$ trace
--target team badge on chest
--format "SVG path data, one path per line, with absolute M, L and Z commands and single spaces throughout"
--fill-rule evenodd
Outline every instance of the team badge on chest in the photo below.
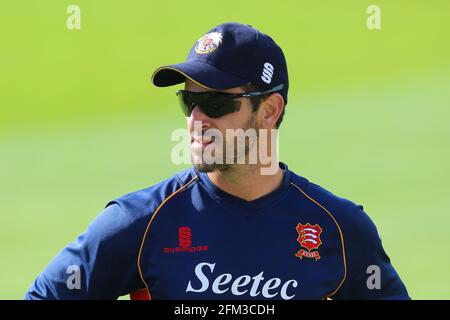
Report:
M 318 224 L 312 225 L 310 223 L 304 224 L 298 223 L 296 229 L 298 233 L 298 237 L 297 240 L 303 248 L 308 250 L 301 249 L 294 255 L 301 259 L 304 257 L 309 258 L 313 258 L 316 260 L 320 259 L 320 255 L 318 251 L 312 251 L 315 249 L 317 250 L 322 243 L 320 236 L 323 230 Z

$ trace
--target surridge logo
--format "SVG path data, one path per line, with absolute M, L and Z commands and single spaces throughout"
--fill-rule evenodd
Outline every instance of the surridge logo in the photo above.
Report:
M 192 246 L 192 233 L 191 228 L 187 227 L 180 227 L 178 231 L 179 237 L 179 246 L 184 248 Z
M 164 247 L 163 250 L 164 253 L 171 253 L 190 252 L 208 251 L 208 246 L 206 245 L 193 246 L 192 237 L 192 232 L 191 228 L 186 226 L 183 226 L 178 229 L 178 242 L 179 246 L 177 247 Z
M 261 77 L 261 78 L 265 83 L 269 84 L 271 83 L 274 71 L 274 69 L 273 65 L 268 62 L 267 61 L 264 65 L 263 70 Z

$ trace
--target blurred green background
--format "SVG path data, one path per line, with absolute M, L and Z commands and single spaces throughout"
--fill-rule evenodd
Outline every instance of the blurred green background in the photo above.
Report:
M 157 66 L 183 61 L 192 44 L 214 25 L 229 21 L 247 23 L 272 36 L 285 52 L 290 76 L 290 97 L 280 135 L 280 157 L 291 169 L 337 194 L 361 204 L 377 225 L 387 252 L 414 299 L 450 299 L 450 40 L 450 2 L 446 0 L 422 0 L 264 1 L 214 1 L 60 0 L 1 0 L 0 8 L 0 299 L 20 299 L 36 276 L 63 246 L 77 237 L 110 199 L 151 185 L 184 168 L 171 163 L 170 151 L 174 144 L 170 139 L 172 129 L 185 127 L 185 120 L 178 108 L 174 93 L 177 87 L 160 89 L 149 85 L 150 75 Z M 366 9 L 371 3 L 381 7 L 381 30 L 368 30 Z M 81 30 L 67 30 L 67 8 L 71 3 L 81 7 Z

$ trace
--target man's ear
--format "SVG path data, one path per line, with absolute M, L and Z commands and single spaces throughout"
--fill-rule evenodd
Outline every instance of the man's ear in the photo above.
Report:
M 285 106 L 283 97 L 278 93 L 274 93 L 267 97 L 261 105 L 263 110 L 261 122 L 263 128 L 269 129 L 274 128 L 283 111 Z

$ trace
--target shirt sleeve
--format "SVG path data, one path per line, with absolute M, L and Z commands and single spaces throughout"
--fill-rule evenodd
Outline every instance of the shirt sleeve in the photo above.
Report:
M 136 216 L 124 209 L 117 203 L 111 202 L 96 218 L 89 226 L 87 230 L 74 241 L 65 247 L 49 264 L 37 278 L 23 298 L 28 300 L 43 299 L 116 299 L 120 296 L 127 294 L 143 286 L 140 280 L 137 268 L 137 258 L 141 240 L 146 223 L 138 223 Z
M 382 243 L 375 225 L 363 210 L 362 206 L 356 206 L 356 209 L 346 223 L 341 224 L 344 240 L 346 256 L 347 274 L 346 278 L 339 290 L 329 298 L 336 299 L 369 299 L 374 300 L 378 299 L 401 300 L 410 299 L 405 286 L 391 263 L 390 259 L 383 248 Z

